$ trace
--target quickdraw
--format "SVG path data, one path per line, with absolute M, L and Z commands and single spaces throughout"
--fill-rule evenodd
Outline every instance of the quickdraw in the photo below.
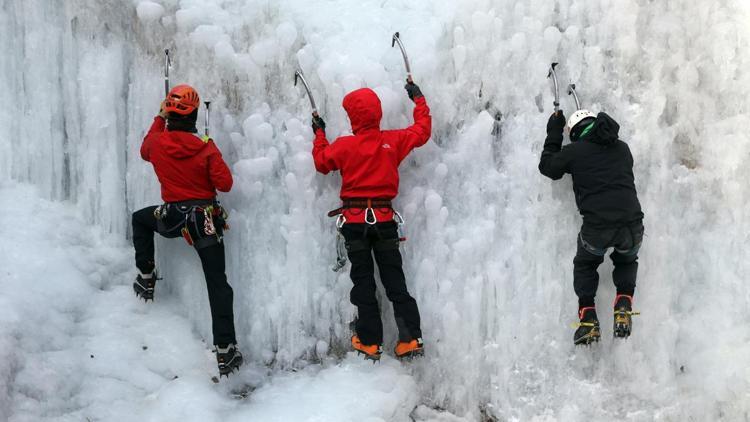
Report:
M 394 215 L 393 219 L 397 224 L 397 229 L 399 240 L 399 242 L 404 242 L 408 239 L 405 235 L 404 230 L 405 221 L 401 214 L 397 211 L 393 210 Z
M 347 220 L 343 214 L 339 214 L 336 221 L 336 228 L 337 232 L 336 237 L 336 248 L 337 254 L 336 261 L 332 269 L 334 272 L 338 272 L 346 265 L 347 259 L 347 253 L 345 239 L 342 233 L 341 234 L 341 229 Z
M 213 206 L 208 206 L 210 207 L 203 208 L 204 222 L 204 233 L 207 235 L 216 235 L 216 230 L 213 221 Z

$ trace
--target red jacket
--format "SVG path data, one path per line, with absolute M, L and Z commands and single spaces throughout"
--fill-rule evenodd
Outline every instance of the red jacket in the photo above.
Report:
M 213 199 L 216 195 L 216 190 L 227 192 L 231 189 L 233 182 L 232 176 L 218 149 L 212 140 L 203 141 L 200 137 L 192 133 L 181 131 L 165 131 L 165 119 L 157 116 L 142 143 L 140 152 L 143 159 L 152 163 L 160 183 L 162 199 L 166 202 L 174 202 L 197 199 Z
M 354 135 L 339 137 L 330 145 L 323 130 L 316 131 L 312 153 L 317 171 L 326 174 L 333 170 L 340 170 L 343 181 L 340 193 L 341 199 L 364 198 L 374 198 L 393 199 L 398 194 L 399 182 L 398 166 L 413 148 L 422 146 L 429 140 L 431 132 L 431 118 L 429 108 L 424 97 L 417 98 L 413 114 L 415 123 L 406 129 L 381 131 L 380 126 L 382 115 L 381 103 L 375 92 L 367 88 L 352 91 L 344 97 L 343 106 L 349 117 Z M 344 213 L 348 223 L 364 223 L 364 211 L 355 209 L 347 209 Z M 376 210 L 377 221 L 390 221 L 393 217 L 392 210 Z

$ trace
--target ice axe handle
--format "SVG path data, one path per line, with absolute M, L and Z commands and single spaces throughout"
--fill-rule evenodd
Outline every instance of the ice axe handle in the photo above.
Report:
M 165 54 L 164 77 L 165 97 L 168 95 L 170 87 L 169 86 L 169 69 L 171 66 L 171 62 L 169 54 L 169 49 L 164 50 Z
M 210 114 L 210 106 L 211 102 L 209 101 L 205 101 L 204 104 L 206 108 L 205 113 L 205 136 L 208 137 L 209 135 L 209 130 L 210 120 L 209 122 Z
M 413 82 L 408 57 L 402 42 L 401 41 L 399 32 L 395 32 L 392 38 L 392 48 L 397 43 L 401 51 L 405 65 L 406 70 L 407 74 L 407 82 Z
M 576 91 L 576 87 L 575 84 L 569 84 L 568 87 L 568 94 L 573 96 L 576 106 L 576 110 L 580 110 L 581 108 L 580 102 Z
M 308 84 L 303 74 L 300 70 L 296 70 L 294 77 L 294 85 L 297 85 L 298 80 L 301 80 L 304 87 L 308 96 L 311 106 L 313 116 L 318 116 L 318 111 L 312 94 Z
M 548 78 L 552 77 L 554 88 L 553 92 L 554 96 L 554 100 L 553 104 L 555 113 L 559 113 L 559 104 L 560 106 L 559 97 L 559 90 L 558 81 L 556 75 L 555 68 L 559 63 L 555 62 L 551 64 L 548 74 Z

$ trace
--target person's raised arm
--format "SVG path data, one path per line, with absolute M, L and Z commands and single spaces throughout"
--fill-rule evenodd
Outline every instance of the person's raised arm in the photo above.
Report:
M 401 161 L 413 149 L 424 145 L 429 139 L 431 135 L 431 119 L 430 110 L 422 93 L 419 87 L 411 81 L 407 81 L 405 88 L 410 99 L 416 104 L 413 113 L 414 123 L 410 126 L 400 131 L 400 138 L 398 148 Z
M 150 161 L 150 146 L 156 136 L 160 133 L 165 131 L 166 125 L 166 113 L 164 110 L 164 102 L 162 102 L 159 113 L 155 116 L 152 124 L 146 136 L 144 138 L 140 150 L 141 157 L 146 161 Z
M 326 138 L 325 129 L 325 123 L 321 117 L 317 115 L 314 115 L 312 121 L 312 127 L 315 135 L 312 153 L 316 170 L 321 173 L 327 174 L 331 171 L 338 170 L 339 168 L 335 158 L 335 150 L 334 145 L 331 145 Z
M 569 151 L 565 151 L 562 147 L 563 135 L 563 130 L 566 120 L 562 110 L 552 114 L 548 120 L 547 129 L 547 137 L 546 137 L 538 168 L 542 174 L 554 180 L 560 179 L 565 173 L 570 171 L 570 163 L 572 158 Z

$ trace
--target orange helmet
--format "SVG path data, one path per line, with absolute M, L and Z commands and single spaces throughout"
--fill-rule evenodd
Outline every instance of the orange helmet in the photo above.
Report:
M 174 87 L 170 90 L 166 98 L 164 106 L 164 110 L 171 113 L 176 113 L 180 115 L 188 115 L 198 108 L 200 101 L 198 94 L 193 87 L 186 84 L 182 84 Z

